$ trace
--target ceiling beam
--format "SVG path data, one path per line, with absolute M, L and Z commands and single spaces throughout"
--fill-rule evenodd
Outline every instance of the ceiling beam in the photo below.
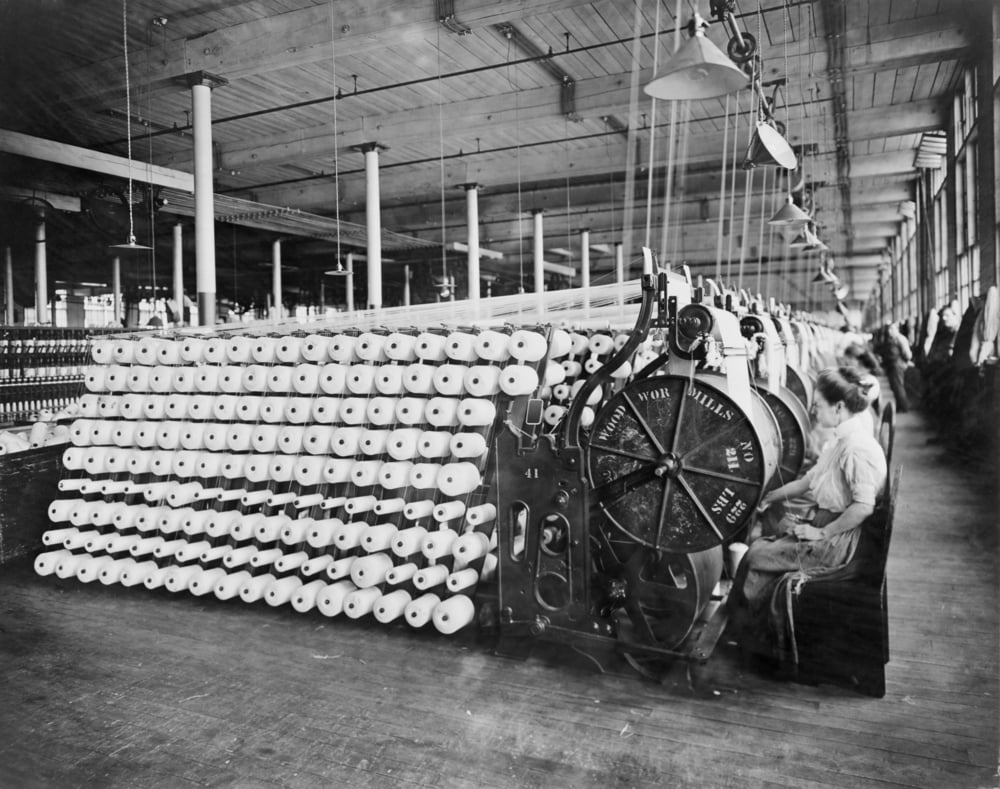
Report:
M 18 132 L 0 129 L 0 152 L 17 155 L 128 179 L 189 192 L 194 192 L 194 178 L 191 174 L 155 165 L 135 162 L 125 158 L 80 147 L 32 136 Z

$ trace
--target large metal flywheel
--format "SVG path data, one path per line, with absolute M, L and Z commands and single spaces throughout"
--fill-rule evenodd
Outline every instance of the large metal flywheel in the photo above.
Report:
M 600 509 L 613 527 L 638 544 L 668 552 L 685 553 L 704 550 L 721 544 L 739 533 L 749 519 L 778 461 L 779 441 L 773 420 L 760 425 L 726 393 L 724 377 L 665 375 L 630 383 L 601 409 L 589 434 L 588 473 Z

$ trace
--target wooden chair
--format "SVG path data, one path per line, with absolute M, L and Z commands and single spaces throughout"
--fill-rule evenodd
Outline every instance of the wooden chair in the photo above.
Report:
M 886 565 L 901 471 L 898 467 L 892 475 L 885 495 L 873 514 L 864 522 L 855 555 L 847 565 L 807 580 L 795 589 L 780 589 L 778 593 L 788 594 L 794 643 L 792 647 L 798 660 L 782 667 L 795 680 L 809 682 L 827 682 L 854 689 L 869 696 L 882 697 L 885 693 L 885 665 L 889 659 Z M 891 449 L 893 427 L 891 418 L 882 425 L 888 424 L 888 453 Z
M 877 435 L 877 439 L 885 454 L 887 467 L 891 466 L 893 448 L 895 433 L 895 410 L 893 402 L 888 402 L 882 410 Z

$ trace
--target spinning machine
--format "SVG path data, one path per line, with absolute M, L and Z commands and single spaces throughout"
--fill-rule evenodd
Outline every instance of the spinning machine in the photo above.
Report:
M 38 574 L 288 606 L 297 611 L 433 627 L 447 635 L 473 624 L 495 631 L 500 652 L 524 654 L 539 640 L 567 644 L 602 667 L 619 654 L 640 670 L 677 657 L 704 660 L 721 632 L 725 545 L 741 537 L 763 492 L 778 479 L 799 473 L 808 426 L 806 393 L 791 382 L 808 380 L 807 361 L 827 339 L 817 327 L 775 316 L 734 293 L 708 295 L 683 276 L 662 273 L 642 277 L 639 306 L 620 300 L 613 319 L 596 300 L 601 289 L 588 291 L 584 307 L 558 312 L 550 294 L 548 322 L 530 323 L 513 307 L 504 322 L 492 315 L 464 325 L 384 328 L 386 312 L 352 319 L 356 326 L 271 326 L 267 335 L 227 332 L 129 335 L 96 339 L 57 497 L 35 566 Z

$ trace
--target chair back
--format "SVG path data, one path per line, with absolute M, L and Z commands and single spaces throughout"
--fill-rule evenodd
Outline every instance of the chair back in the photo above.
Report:
M 893 402 L 888 402 L 883 409 L 878 429 L 877 439 L 884 452 L 886 459 L 887 468 L 891 466 L 892 457 L 895 433 L 895 408 Z

